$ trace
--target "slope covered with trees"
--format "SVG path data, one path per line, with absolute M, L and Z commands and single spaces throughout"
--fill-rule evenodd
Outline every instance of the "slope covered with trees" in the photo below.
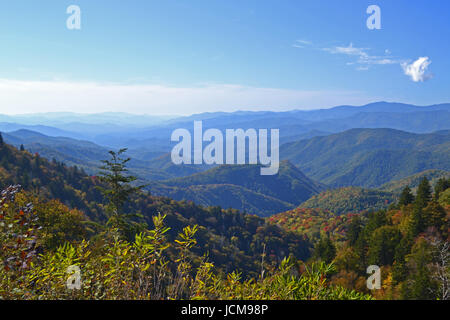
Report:
M 335 216 L 325 211 L 323 215 L 328 214 L 329 219 L 320 219 L 316 209 L 298 209 L 269 218 L 269 221 L 289 230 L 294 230 L 303 236 L 318 229 L 317 225 L 310 227 L 314 220 L 322 229 L 314 247 L 313 259 L 332 264 L 337 268 L 331 283 L 367 293 L 366 280 L 366 270 L 369 265 L 375 265 L 381 267 L 381 288 L 372 292 L 374 296 L 381 299 L 449 299 L 448 285 L 450 277 L 449 263 L 450 205 L 450 180 L 441 177 L 433 191 L 428 180 L 424 177 L 418 186 L 416 195 L 412 195 L 410 187 L 405 187 L 397 203 L 384 210 L 341 216 L 337 224 Z M 332 228 L 323 228 L 324 220 L 333 222 Z
M 450 172 L 442 170 L 437 170 L 431 169 L 433 170 L 427 170 L 405 178 L 398 180 L 391 181 L 381 186 L 380 189 L 386 191 L 391 192 L 396 194 L 400 194 L 406 186 L 409 186 L 414 193 L 416 192 L 421 180 L 425 177 L 429 180 L 431 185 L 434 187 L 441 178 L 450 178 Z
M 371 296 L 328 283 L 334 267 L 323 263 L 310 263 L 299 269 L 299 257 L 308 258 L 308 242 L 275 226 L 266 224 L 263 219 L 231 210 L 225 211 L 217 207 L 205 208 L 168 199 L 151 197 L 140 191 L 142 186 L 131 185 L 137 178 L 127 174 L 128 158 L 123 158 L 124 151 L 110 152 L 111 158 L 104 161 L 95 188 L 104 200 L 104 205 L 91 203 L 82 211 L 71 209 L 57 200 L 48 200 L 56 195 L 42 192 L 44 185 L 30 191 L 21 191 L 21 186 L 9 186 L 2 191 L 0 202 L 0 259 L 4 262 L 0 267 L 0 299 L 237 299 L 370 299 Z M 4 144 L 0 135 L 0 148 L 1 164 L 8 164 L 4 171 L 11 171 L 5 180 L 0 180 L 2 185 L 22 178 L 19 160 L 32 162 L 30 173 L 37 177 L 32 186 L 43 183 L 51 176 L 62 179 L 68 175 L 66 167 L 55 173 L 56 165 Z M 103 219 L 93 221 L 88 218 L 97 204 Z M 77 178 L 90 179 L 81 173 L 70 180 L 75 183 Z M 83 195 L 74 188 L 74 192 L 83 200 Z M 147 218 L 151 220 L 151 227 L 147 227 Z
M 333 189 L 324 191 L 319 194 L 312 197 L 300 205 L 301 208 L 318 208 L 330 211 L 337 215 L 348 213 L 358 213 L 367 210 L 377 210 L 386 208 L 395 201 L 396 197 L 393 193 L 370 189 L 365 189 L 357 187 L 345 187 L 343 188 Z
M 280 149 L 280 154 L 283 159 L 287 159 L 297 166 L 309 177 L 333 187 L 350 186 L 356 186 L 376 188 L 392 180 L 397 180 L 429 169 L 450 170 L 450 140 L 448 132 L 440 132 L 429 134 L 416 134 L 390 129 L 354 129 L 323 137 L 317 137 L 307 140 L 303 140 L 282 145 Z
M 178 201 L 165 197 L 152 196 L 143 191 L 139 191 L 132 195 L 124 204 L 124 212 L 136 214 L 135 221 L 149 227 L 153 225 L 153 217 L 159 213 L 164 213 L 167 224 L 171 226 L 171 230 L 167 236 L 172 240 L 188 225 L 199 225 L 197 236 L 198 246 L 194 251 L 199 257 L 208 252 L 210 258 L 215 261 L 217 268 L 229 272 L 238 269 L 246 275 L 255 274 L 260 256 L 265 245 L 268 254 L 267 259 L 267 264 L 276 264 L 286 256 L 291 255 L 301 259 L 309 258 L 310 246 L 309 242 L 290 234 L 279 228 L 266 224 L 264 219 L 243 213 L 233 209 L 225 210 L 219 207 L 204 207 L 197 205 L 192 202 Z M 10 185 L 20 184 L 26 190 L 43 201 L 54 199 L 71 208 L 79 210 L 94 233 L 99 223 L 104 223 L 107 218 L 107 202 L 100 190 L 104 185 L 99 176 L 88 176 L 75 167 L 68 167 L 56 161 L 49 161 L 37 155 L 33 155 L 26 151 L 21 151 L 2 142 L 0 149 L 0 187 L 4 188 Z
M 276 225 L 286 230 L 294 232 L 313 241 L 318 241 L 323 233 L 330 234 L 333 240 L 340 240 L 345 239 L 349 222 L 357 214 L 351 213 L 338 215 L 324 209 L 316 208 L 304 208 L 298 207 L 298 208 L 277 214 L 267 218 L 268 222 Z
M 261 165 L 225 165 L 216 167 L 209 170 L 186 177 L 162 181 L 157 184 L 151 184 L 150 191 L 154 194 L 158 194 L 168 196 L 178 200 L 191 200 L 206 205 L 222 205 L 226 207 L 231 207 L 254 214 L 265 216 L 292 208 L 324 189 L 324 186 L 308 178 L 297 168 L 287 161 L 280 162 L 279 174 L 271 176 L 261 176 L 260 171 Z

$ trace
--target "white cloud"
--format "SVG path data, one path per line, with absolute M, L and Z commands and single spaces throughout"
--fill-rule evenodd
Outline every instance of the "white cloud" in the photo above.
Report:
M 311 45 L 312 43 L 311 41 L 303 40 L 296 40 L 296 42 L 301 44 L 304 45 Z
M 367 48 L 362 48 L 354 47 L 352 42 L 350 45 L 345 47 L 339 46 L 328 48 L 321 49 L 332 54 L 340 54 L 357 57 L 357 60 L 353 62 L 348 62 L 347 65 L 352 65 L 356 64 L 359 65 L 355 70 L 368 70 L 370 65 L 382 65 L 399 64 L 403 61 L 394 59 L 389 55 L 390 51 L 386 49 L 384 54 L 386 55 L 382 56 L 371 55 L 367 52 L 371 49 Z
M 296 48 L 306 48 L 304 47 L 312 45 L 312 41 L 302 40 L 296 40 L 294 44 L 292 46 Z
M 422 82 L 431 78 L 433 76 L 430 74 L 426 74 L 426 72 L 429 66 L 432 62 L 429 59 L 429 57 L 419 57 L 417 60 L 410 64 L 406 63 L 402 63 L 401 65 L 404 71 L 405 75 L 410 76 L 413 82 Z
M 342 47 L 338 46 L 330 48 L 324 48 L 323 50 L 329 52 L 333 54 L 342 54 L 356 56 L 367 56 L 366 52 L 367 48 L 358 48 L 353 46 L 353 43 L 349 43 L 351 44 L 347 47 Z
M 381 97 L 369 97 L 358 91 L 319 91 L 253 87 L 229 84 L 210 84 L 193 87 L 175 87 L 159 85 L 141 84 L 129 84 L 82 82 L 54 81 L 25 81 L 5 79 L 0 79 L 0 113 L 13 114 L 40 112 L 54 112 L 71 111 L 89 113 L 111 111 L 118 111 L 134 113 L 159 114 L 189 114 L 203 112 L 247 110 L 275 110 L 308 109 L 323 108 L 343 104 L 351 104 L 358 105 L 368 103 L 374 100 L 384 99 Z
M 369 70 L 371 66 L 378 65 L 390 65 L 399 64 L 403 69 L 405 74 L 411 77 L 414 82 L 422 82 L 432 78 L 432 74 L 425 74 L 431 62 L 428 57 L 421 57 L 410 64 L 408 60 L 396 58 L 391 55 L 393 53 L 388 49 L 384 49 L 384 55 L 377 56 L 369 54 L 370 48 L 363 48 L 355 47 L 352 42 L 347 46 L 338 46 L 322 48 L 315 48 L 332 54 L 339 54 L 353 57 L 352 61 L 346 62 L 346 65 L 351 66 L 355 66 L 356 71 L 365 71 Z M 302 47 L 302 40 L 297 40 L 298 45 L 295 44 L 292 46 L 300 48 Z

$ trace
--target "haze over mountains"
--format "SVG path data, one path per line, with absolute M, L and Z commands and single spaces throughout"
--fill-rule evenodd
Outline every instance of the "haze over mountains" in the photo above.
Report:
M 419 133 L 423 133 L 449 129 L 448 124 L 450 120 L 450 104 L 443 104 L 421 107 L 406 104 L 383 102 L 377 102 L 360 107 L 348 106 L 342 106 L 326 109 L 306 111 L 298 110 L 283 112 L 257 112 L 241 111 L 229 113 L 222 112 L 206 113 L 180 117 L 162 117 L 121 113 L 94 114 L 90 115 L 65 113 L 35 114 L 13 116 L 5 115 L 0 115 L 0 131 L 7 132 L 21 129 L 27 129 L 52 136 L 63 136 L 77 138 L 87 138 L 91 141 L 99 144 L 112 146 L 133 143 L 137 146 L 141 141 L 143 146 L 151 144 L 150 138 L 156 140 L 153 144 L 159 147 L 170 149 L 167 143 L 173 130 L 177 128 L 192 129 L 194 120 L 203 120 L 203 128 L 216 128 L 222 130 L 228 128 L 279 128 L 281 138 L 305 134 L 312 131 L 330 133 L 335 133 L 354 128 L 389 128 Z M 62 132 L 51 128 L 62 130 Z
M 108 158 L 108 150 L 127 147 L 129 156 L 133 159 L 130 163 L 130 172 L 140 177 L 141 181 L 148 183 L 152 193 L 171 197 L 178 200 L 191 200 L 199 204 L 231 207 L 264 216 L 292 209 L 325 189 L 352 186 L 368 188 L 378 188 L 394 180 L 403 179 L 427 170 L 450 171 L 450 103 L 423 107 L 397 103 L 378 102 L 359 107 L 343 106 L 323 110 L 278 112 L 258 112 L 208 113 L 179 117 L 158 117 L 120 113 L 94 114 L 90 115 L 65 113 L 35 114 L 15 116 L 0 115 L 0 130 L 5 141 L 18 147 L 23 144 L 25 149 L 50 159 L 54 158 L 69 165 L 76 165 L 95 176 L 100 160 Z M 169 152 L 175 144 L 170 141 L 170 135 L 176 128 L 184 128 L 192 131 L 194 120 L 203 120 L 203 129 L 214 128 L 221 130 L 259 128 L 280 130 L 280 157 L 283 161 L 280 167 L 280 175 L 271 178 L 261 177 L 257 166 L 239 166 L 173 165 Z

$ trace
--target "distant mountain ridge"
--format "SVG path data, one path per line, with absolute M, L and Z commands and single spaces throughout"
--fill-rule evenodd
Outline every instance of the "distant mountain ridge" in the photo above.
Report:
M 275 128 L 280 129 L 280 136 L 282 140 L 288 137 L 304 135 L 321 135 L 321 132 L 335 133 L 354 128 L 380 128 L 387 127 L 411 132 L 422 133 L 450 129 L 450 103 L 421 107 L 407 104 L 387 102 L 376 102 L 362 106 L 340 106 L 328 109 L 312 110 L 296 110 L 279 112 L 261 111 L 213 112 L 177 117 L 164 117 L 118 113 L 87 114 L 65 113 L 34 114 L 14 116 L 6 115 L 0 115 L 0 131 L 7 132 L 22 129 L 27 129 L 54 136 L 65 136 L 75 138 L 87 139 L 98 144 L 113 147 L 129 146 L 132 142 L 136 147 L 156 148 L 160 151 L 170 151 L 170 133 L 177 128 L 184 128 L 191 130 L 193 121 L 202 119 L 204 128 L 216 128 L 222 130 L 229 128 Z M 67 133 L 61 135 L 61 129 Z
M 222 165 L 203 172 L 186 177 L 161 181 L 149 187 L 152 194 L 168 196 L 178 200 L 190 200 L 206 205 L 219 205 L 227 208 L 233 204 L 233 208 L 263 216 L 273 214 L 285 209 L 289 209 L 297 205 L 323 190 L 325 186 L 308 178 L 297 168 L 287 161 L 282 161 L 280 165 L 279 175 L 270 176 L 260 176 L 260 165 Z M 205 192 L 212 196 L 204 196 Z
M 359 186 L 369 188 L 376 188 L 389 181 L 403 178 L 428 169 L 450 170 L 450 135 L 442 133 L 417 134 L 391 129 L 353 129 L 339 133 L 284 144 L 280 148 L 280 157 L 290 161 L 297 166 L 308 176 L 313 179 L 334 187 L 351 186 Z
M 261 215 L 271 215 L 276 210 L 285 211 L 297 206 L 323 190 L 325 185 L 334 188 L 352 186 L 367 188 L 378 188 L 391 181 L 402 179 L 426 170 L 441 170 L 450 171 L 450 103 L 423 107 L 399 103 L 377 102 L 363 106 L 341 106 L 329 109 L 304 111 L 300 110 L 281 112 L 252 112 L 248 111 L 204 113 L 185 117 L 168 118 L 111 113 L 94 115 L 60 114 L 47 114 L 0 117 L 0 129 L 6 141 L 17 146 L 23 143 L 27 150 L 38 153 L 45 157 L 81 167 L 90 174 L 96 175 L 101 160 L 107 158 L 107 150 L 128 147 L 128 154 L 132 159 L 129 172 L 140 177 L 144 183 L 150 183 L 152 192 L 180 199 L 191 200 L 201 204 L 231 207 Z M 251 166 L 243 167 L 176 165 L 171 162 L 170 151 L 175 142 L 170 142 L 170 136 L 174 129 L 181 128 L 193 130 L 193 120 L 203 120 L 203 129 L 214 128 L 221 130 L 229 128 L 275 128 L 280 130 L 280 156 L 285 162 L 276 178 L 263 180 L 256 168 Z M 25 124 L 9 122 L 23 120 Z
M 429 180 L 431 185 L 434 186 L 440 178 L 446 178 L 446 179 L 450 178 L 450 172 L 442 170 L 437 170 L 431 169 L 433 170 L 427 170 L 399 180 L 394 180 L 382 185 L 380 188 L 382 190 L 388 191 L 393 193 L 400 194 L 405 187 L 409 186 L 413 192 L 415 192 L 421 180 L 425 177 Z

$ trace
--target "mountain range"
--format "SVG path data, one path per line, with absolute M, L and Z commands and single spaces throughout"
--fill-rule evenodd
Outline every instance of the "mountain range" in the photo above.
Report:
M 339 133 L 285 144 L 280 147 L 280 154 L 283 159 L 287 159 L 300 168 L 305 174 L 311 178 L 333 187 L 356 186 L 375 188 L 390 181 L 400 179 L 430 169 L 448 170 L 450 166 L 450 135 L 444 131 L 435 133 L 423 134 L 417 134 L 391 129 L 353 129 Z
M 149 190 L 154 194 L 167 196 L 179 200 L 190 200 L 206 206 L 217 205 L 226 208 L 230 207 L 261 216 L 265 216 L 292 208 L 316 194 L 325 189 L 325 186 L 308 178 L 296 167 L 287 161 L 282 161 L 280 165 L 279 174 L 271 176 L 260 176 L 260 165 L 223 165 L 186 177 L 161 181 L 150 185 Z
M 119 113 L 94 114 L 90 115 L 63 113 L 10 116 L 0 115 L 0 130 L 5 141 L 18 147 L 23 144 L 25 149 L 49 159 L 55 159 L 69 165 L 76 165 L 90 175 L 96 176 L 101 160 L 108 158 L 108 150 L 127 147 L 127 153 L 132 159 L 129 163 L 130 173 L 139 177 L 141 182 L 149 185 L 148 189 L 155 195 L 167 196 L 175 199 L 193 201 L 199 204 L 234 208 L 250 213 L 265 216 L 295 208 L 324 190 L 344 187 L 377 188 L 396 194 L 407 183 L 415 184 L 422 172 L 431 172 L 432 179 L 450 170 L 450 103 L 423 107 L 397 103 L 378 102 L 359 107 L 341 106 L 324 110 L 276 112 L 217 112 L 178 117 L 157 117 Z M 279 174 L 274 177 L 260 177 L 258 166 L 242 166 L 174 165 L 171 160 L 170 151 L 174 143 L 170 142 L 170 135 L 175 128 L 193 129 L 193 121 L 203 120 L 203 129 L 214 128 L 221 130 L 229 128 L 280 128 L 280 156 L 282 160 Z

